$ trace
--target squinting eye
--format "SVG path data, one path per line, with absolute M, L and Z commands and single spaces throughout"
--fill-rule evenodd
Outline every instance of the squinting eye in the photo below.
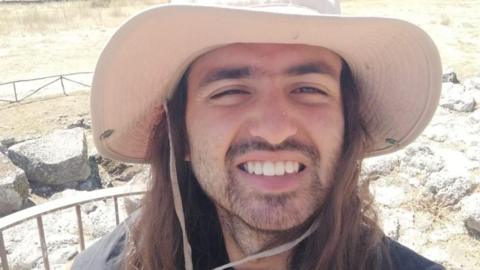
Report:
M 210 97 L 210 99 L 216 99 L 229 95 L 236 95 L 241 94 L 239 95 L 244 95 L 248 94 L 248 92 L 240 89 L 228 89 L 230 90 L 226 90 L 219 93 L 217 93 Z
M 293 93 L 298 94 L 304 93 L 309 94 L 319 94 L 326 95 L 328 94 L 324 91 L 320 89 L 313 87 L 300 87 L 293 90 Z

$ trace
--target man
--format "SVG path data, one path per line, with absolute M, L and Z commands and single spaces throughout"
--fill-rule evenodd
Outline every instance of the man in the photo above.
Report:
M 368 183 L 358 183 L 362 158 L 393 152 L 413 141 L 429 122 L 438 103 L 441 76 L 440 61 L 435 46 L 424 32 L 407 22 L 381 18 L 352 18 L 338 16 L 338 3 L 327 1 L 267 1 L 253 6 L 252 1 L 229 1 L 236 7 L 187 5 L 167 5 L 148 10 L 132 18 L 118 30 L 103 52 L 96 69 L 92 94 L 92 120 L 97 148 L 103 155 L 125 161 L 152 163 L 153 179 L 141 209 L 115 230 L 84 252 L 75 261 L 73 269 L 431 269 L 443 268 L 384 236 L 378 226 L 368 193 Z

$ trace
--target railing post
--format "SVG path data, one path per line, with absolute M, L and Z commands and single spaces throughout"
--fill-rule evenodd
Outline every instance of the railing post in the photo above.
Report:
M 14 92 L 15 102 L 18 102 L 17 91 L 16 90 L 16 86 L 15 82 L 13 82 L 13 86 Z
M 117 227 L 119 224 L 119 218 L 118 203 L 118 198 L 115 196 L 113 197 L 114 201 L 115 214 L 116 222 Z
M 45 239 L 44 229 L 43 225 L 42 216 L 40 215 L 38 216 L 37 217 L 37 226 L 39 234 L 40 241 L 42 252 L 43 259 L 44 265 L 45 270 L 49 270 L 50 269 L 48 257 L 48 251 Z
M 7 253 L 4 242 L 3 233 L 4 232 L 0 231 L 0 253 L 1 265 L 3 270 L 9 270 L 9 269 L 7 258 Z
M 60 80 L 62 88 L 62 90 L 65 96 L 67 96 L 64 85 L 63 80 L 63 75 L 60 75 Z
M 81 215 L 81 210 L 80 205 L 75 205 L 76 214 L 77 218 L 78 230 L 79 234 L 79 238 L 80 248 L 82 252 L 85 248 L 85 244 L 84 237 L 82 220 Z

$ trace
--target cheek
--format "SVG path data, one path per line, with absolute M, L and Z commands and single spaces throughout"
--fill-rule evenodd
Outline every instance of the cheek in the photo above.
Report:
M 344 128 L 344 122 L 343 113 L 340 108 L 336 107 L 335 108 L 327 107 L 313 110 L 308 112 L 304 112 L 303 117 L 305 119 L 309 119 L 305 126 L 310 129 L 310 133 L 312 137 L 312 140 L 318 142 L 320 149 L 325 148 L 329 148 L 342 143 L 343 142 Z
M 189 139 L 191 155 L 197 154 L 206 155 L 216 154 L 215 160 L 219 158 L 223 159 L 228 148 L 232 142 L 235 134 L 237 119 L 224 113 L 216 111 L 215 113 L 207 110 L 201 111 L 197 111 L 191 110 L 189 113 L 187 110 L 187 116 L 186 120 L 187 128 L 187 134 Z M 194 151 L 200 151 L 201 149 L 203 153 L 194 153 Z

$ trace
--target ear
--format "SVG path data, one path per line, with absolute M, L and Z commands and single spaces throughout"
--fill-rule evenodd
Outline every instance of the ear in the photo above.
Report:
M 188 153 L 186 153 L 184 159 L 184 161 L 188 161 L 187 162 L 191 161 L 190 154 Z

